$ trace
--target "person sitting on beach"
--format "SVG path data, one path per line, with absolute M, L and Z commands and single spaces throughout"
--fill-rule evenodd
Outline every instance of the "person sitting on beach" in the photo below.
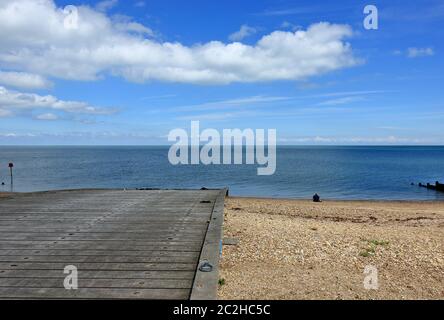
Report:
M 316 192 L 313 196 L 313 202 L 321 202 L 320 199 L 320 197 Z

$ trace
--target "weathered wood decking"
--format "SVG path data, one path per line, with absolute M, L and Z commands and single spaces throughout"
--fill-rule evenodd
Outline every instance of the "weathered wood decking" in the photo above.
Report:
M 9 199 L 0 199 L 0 298 L 20 299 L 24 298 L 39 299 L 106 299 L 110 298 L 153 299 L 164 299 L 215 298 L 221 230 L 225 190 L 152 190 L 148 191 L 98 190 L 78 190 L 37 193 L 16 195 Z M 78 290 L 68 290 L 64 288 L 63 281 L 66 276 L 63 272 L 66 265 L 75 265 L 78 270 Z M 205 274 L 197 269 L 200 260 L 209 260 L 214 266 L 214 271 Z

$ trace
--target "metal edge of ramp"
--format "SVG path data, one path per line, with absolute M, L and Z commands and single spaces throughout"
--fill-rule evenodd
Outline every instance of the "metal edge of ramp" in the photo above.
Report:
M 228 188 L 223 188 L 220 192 L 216 199 L 206 234 L 196 270 L 196 274 L 193 283 L 190 296 L 190 300 L 216 300 L 217 298 L 218 283 L 219 277 L 219 262 L 222 248 L 223 230 L 222 228 L 224 219 L 224 200 L 228 193 Z M 199 269 L 201 265 L 206 262 L 212 264 L 212 270 L 209 272 L 204 272 Z

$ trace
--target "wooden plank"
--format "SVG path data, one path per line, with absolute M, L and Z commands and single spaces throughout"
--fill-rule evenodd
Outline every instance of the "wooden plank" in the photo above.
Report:
M 29 241 L 27 240 L 36 241 L 57 241 L 61 240 L 72 241 L 127 241 L 129 237 L 119 236 L 114 237 L 112 234 L 103 235 L 89 234 L 85 236 L 79 235 L 60 234 L 56 235 L 22 234 L 0 234 L 0 241 Z M 161 242 L 165 241 L 172 242 L 194 242 L 201 243 L 202 236 L 186 235 L 173 233 L 159 235 L 155 234 L 145 234 L 141 236 L 137 236 L 131 235 L 131 242 L 140 242 L 144 243 L 151 242 Z
M 83 248 L 88 249 L 94 248 L 96 250 L 133 251 L 147 250 L 178 251 L 196 251 L 200 252 L 201 246 L 190 247 L 188 244 L 154 244 L 136 245 L 124 243 L 107 243 L 100 244 L 93 242 L 85 242 L 81 243 L 77 242 L 69 242 L 43 243 L 35 243 L 31 242 L 25 243 L 18 243 L 13 241 L 11 242 L 0 242 L 0 249 L 27 249 L 31 248 L 36 250 L 49 249 L 62 249 L 64 250 L 79 249 Z M 85 245 L 82 248 L 81 244 Z
M 106 256 L 114 257 L 112 256 L 127 257 L 166 257 L 164 256 L 173 257 L 189 257 L 187 256 L 199 257 L 201 251 L 176 251 L 154 250 L 135 250 L 131 251 L 127 250 L 108 250 L 74 249 L 70 250 L 56 249 L 44 249 L 40 250 L 24 249 L 16 249 L 4 250 L 0 250 L 0 257 L 6 257 L 13 256 L 20 257 L 35 256 L 33 257 L 42 256 L 95 256 L 97 257 Z
M 191 225 L 183 224 L 173 224 L 169 223 L 159 224 L 119 224 L 109 225 L 103 224 L 99 226 L 95 225 L 93 229 L 90 225 L 78 226 L 68 226 L 58 225 L 50 226 L 46 225 L 38 226 L 34 224 L 20 224 L 15 230 L 13 226 L 0 226 L 0 232 L 6 235 L 10 234 L 31 233 L 35 234 L 42 233 L 48 234 L 59 233 L 73 233 L 77 234 L 88 233 L 88 234 L 95 233 L 100 234 L 105 233 L 109 233 L 128 236 L 132 234 L 146 234 L 148 230 L 153 234 L 157 234 L 166 232 L 170 232 L 188 234 L 202 234 L 204 229 L 206 228 L 207 220 L 201 223 Z M 126 227 L 122 231 L 121 226 Z
M 159 288 L 153 289 L 148 289 L 132 288 L 128 289 L 124 288 L 98 288 L 79 288 L 76 290 L 67 290 L 63 288 L 26 288 L 4 287 L 0 289 L 0 299 L 83 299 L 187 299 L 189 293 L 189 289 L 180 289 L 176 288 L 172 289 Z
M 178 288 L 181 289 L 190 289 L 192 285 L 192 279 L 131 279 L 99 278 L 101 279 L 93 278 L 88 278 L 82 277 L 78 279 L 78 287 L 83 288 L 136 288 L 153 289 L 157 288 L 170 289 Z M 64 288 L 64 277 L 59 277 L 57 278 L 0 278 L 0 288 L 8 287 L 29 288 Z
M 157 271 L 151 270 L 151 271 L 117 270 L 82 270 L 81 274 L 81 278 L 108 279 L 193 279 L 196 270 L 186 271 L 188 270 L 167 270 Z M 59 278 L 63 273 L 59 270 L 0 270 L 0 278 Z M 63 277 L 67 276 L 64 273 Z
M 195 270 L 195 263 L 182 263 L 172 262 L 162 263 L 158 262 L 154 263 L 116 263 L 108 262 L 110 263 L 96 262 L 81 262 L 74 264 L 79 270 L 134 270 L 141 271 L 150 270 L 154 271 L 169 270 L 182 270 L 186 271 Z M 52 262 L 0 262 L 0 270 L 12 270 L 16 269 L 31 270 L 63 270 L 68 263 Z
M 23 262 L 39 262 L 56 263 L 58 262 L 68 264 L 76 264 L 88 262 L 101 263 L 187 263 L 194 264 L 198 255 L 195 252 L 188 255 L 176 256 L 133 256 L 111 255 L 84 255 L 80 253 L 76 255 L 27 255 L 26 256 L 20 255 L 12 255 L 0 256 L 0 263 L 6 262 L 10 263 Z
M 139 240 L 127 239 L 123 244 L 121 239 L 114 240 L 112 239 L 98 240 L 90 239 L 68 240 L 70 239 L 48 240 L 14 240 L 0 239 L 0 243 L 5 244 L 14 244 L 19 245 L 21 244 L 29 247 L 33 246 L 36 242 L 40 245 L 52 246 L 56 244 L 71 245 L 78 246 L 85 245 L 89 247 L 95 245 L 105 244 L 105 245 L 116 249 L 122 247 L 126 248 L 131 247 L 136 247 L 140 248 L 146 245 L 157 246 L 167 246 L 174 245 L 172 246 L 198 247 L 202 246 L 200 241 L 183 240 L 179 241 L 169 240 L 168 241 L 156 239 L 152 240 Z

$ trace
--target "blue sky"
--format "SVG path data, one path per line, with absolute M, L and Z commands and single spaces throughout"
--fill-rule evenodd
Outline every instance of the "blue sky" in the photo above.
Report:
M 167 144 L 168 131 L 175 128 L 189 129 L 191 120 L 201 120 L 201 128 L 276 128 L 279 144 L 444 144 L 443 55 L 444 3 L 439 1 L 342 1 L 338 4 L 325 1 L 101 1 L 0 0 L 0 144 Z M 379 20 L 377 31 L 363 28 L 364 8 L 368 3 L 378 7 Z M 68 5 L 76 5 L 78 16 L 76 28 L 66 27 L 64 18 L 70 13 L 62 10 Z

